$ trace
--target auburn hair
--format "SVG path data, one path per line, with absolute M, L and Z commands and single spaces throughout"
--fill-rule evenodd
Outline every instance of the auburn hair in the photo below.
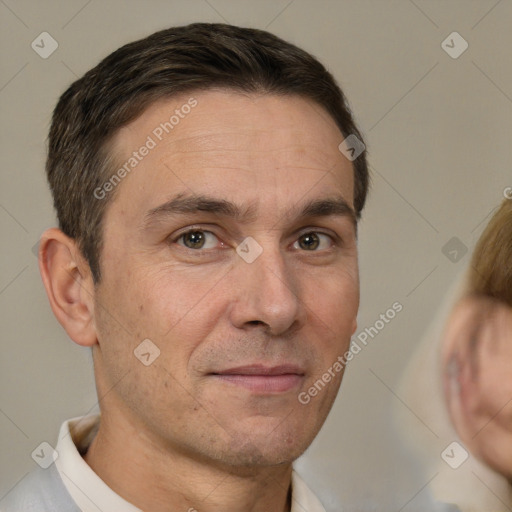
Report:
M 512 307 L 512 200 L 505 199 L 485 229 L 478 241 L 472 257 L 469 273 L 469 292 L 476 295 L 491 297 L 507 304 Z

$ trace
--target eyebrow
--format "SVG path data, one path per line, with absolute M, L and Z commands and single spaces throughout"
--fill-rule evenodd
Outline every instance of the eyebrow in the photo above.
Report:
M 211 196 L 181 193 L 168 201 L 148 211 L 145 215 L 143 228 L 147 228 L 153 223 L 171 216 L 179 215 L 194 214 L 201 212 L 232 218 L 237 221 L 247 223 L 255 220 L 257 212 L 257 203 L 252 203 L 245 207 L 240 206 L 233 202 Z M 356 228 L 358 218 L 354 210 L 342 196 L 333 197 L 311 200 L 302 205 L 298 205 L 287 212 L 286 217 L 301 219 L 305 218 L 334 216 L 343 217 L 348 217 Z

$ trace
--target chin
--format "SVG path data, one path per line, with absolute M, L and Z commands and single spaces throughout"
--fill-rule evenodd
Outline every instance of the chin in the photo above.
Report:
M 222 454 L 218 454 L 223 462 L 231 466 L 251 468 L 260 467 L 269 467 L 290 464 L 295 460 L 302 455 L 312 441 L 313 436 L 303 439 L 296 434 L 291 433 L 273 436 L 269 434 L 255 438 L 249 434 L 244 433 L 232 438 L 232 442 L 226 448 Z
M 296 452 L 285 452 L 282 449 L 280 453 L 276 451 L 267 452 L 259 450 L 257 447 L 249 447 L 241 452 L 230 452 L 225 455 L 224 462 L 229 465 L 238 468 L 255 469 L 257 468 L 272 467 L 292 464 L 305 450 L 301 450 Z
M 309 436 L 306 438 L 292 435 L 273 445 L 269 443 L 265 445 L 264 450 L 265 448 L 266 459 L 274 464 L 291 463 L 300 457 L 307 449 L 311 444 L 315 436 Z

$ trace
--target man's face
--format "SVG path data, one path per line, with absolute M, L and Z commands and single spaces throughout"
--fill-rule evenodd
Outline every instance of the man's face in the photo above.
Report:
M 202 460 L 229 465 L 267 465 L 293 461 L 307 448 L 322 425 L 337 394 L 343 372 L 339 372 L 306 406 L 300 403 L 297 396 L 311 387 L 347 349 L 356 325 L 359 295 L 356 231 L 352 213 L 354 190 L 352 165 L 337 149 L 343 137 L 333 121 L 320 107 L 302 98 L 243 94 L 226 91 L 208 91 L 157 102 L 115 136 L 113 151 L 121 166 L 151 137 L 156 144 L 121 182 L 105 216 L 101 259 L 102 279 L 95 292 L 95 325 L 99 344 L 94 357 L 104 420 L 130 423 L 154 446 L 169 448 Z M 193 96 L 197 103 L 167 134 L 156 129 Z M 148 367 L 134 355 L 134 350 L 147 338 L 161 353 Z M 143 361 L 153 360 L 152 345 L 145 341 Z

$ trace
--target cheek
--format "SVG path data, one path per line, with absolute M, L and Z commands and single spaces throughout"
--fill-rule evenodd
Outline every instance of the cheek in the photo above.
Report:
M 156 363 L 164 368 L 171 370 L 173 375 L 185 385 L 190 377 L 190 367 L 194 353 L 215 330 L 226 304 L 221 291 L 223 287 L 222 278 L 224 273 L 220 273 L 212 267 L 203 270 L 196 267 L 185 268 L 174 266 L 166 266 L 139 273 L 140 278 L 130 280 L 129 286 L 133 291 L 132 298 L 123 313 L 131 323 L 133 332 L 137 332 L 140 339 L 150 338 L 160 350 L 160 355 Z
M 141 260 L 131 263 L 112 271 L 112 276 L 107 286 L 110 290 L 108 301 L 115 304 L 115 309 L 135 331 L 146 336 L 152 335 L 158 338 L 172 336 L 172 331 L 179 331 L 185 325 L 206 329 L 210 326 L 190 321 L 199 315 L 212 318 L 210 314 L 204 315 L 204 309 L 209 311 L 215 308 L 216 286 L 222 278 L 222 273 L 212 268 L 202 270 L 194 266 L 186 267 L 175 264 L 148 265 Z
M 222 307 L 222 299 L 219 295 L 222 285 L 223 273 L 211 268 L 202 270 L 197 268 L 181 269 L 167 268 L 151 274 L 144 286 L 144 297 L 145 305 L 148 309 L 147 314 L 160 337 L 169 338 L 181 337 L 180 342 L 190 341 L 201 339 L 211 331 L 219 315 L 219 311 Z
M 359 306 L 359 284 L 356 271 L 352 272 L 344 271 L 335 274 L 323 275 L 321 279 L 311 279 L 309 285 L 307 278 L 304 286 L 307 291 L 304 295 L 307 307 L 318 316 L 318 319 L 323 321 L 328 326 L 340 333 L 339 329 L 345 334 L 349 331 L 351 336 L 352 330 Z
M 359 286 L 357 277 L 350 273 L 342 272 L 333 277 L 332 275 L 318 283 L 311 292 L 304 295 L 308 297 L 305 302 L 308 313 L 308 325 L 306 329 L 310 337 L 315 340 L 319 360 L 314 372 L 321 374 L 335 362 L 339 356 L 343 356 L 350 347 L 350 341 L 355 329 L 359 302 Z M 341 380 L 342 373 L 337 372 L 337 385 L 333 382 L 329 389 L 334 390 Z
M 483 405 L 491 416 L 496 417 L 497 422 L 505 420 L 511 431 L 512 429 L 512 325 L 505 323 L 497 316 L 482 329 L 478 353 L 479 364 L 478 373 L 479 389 Z

